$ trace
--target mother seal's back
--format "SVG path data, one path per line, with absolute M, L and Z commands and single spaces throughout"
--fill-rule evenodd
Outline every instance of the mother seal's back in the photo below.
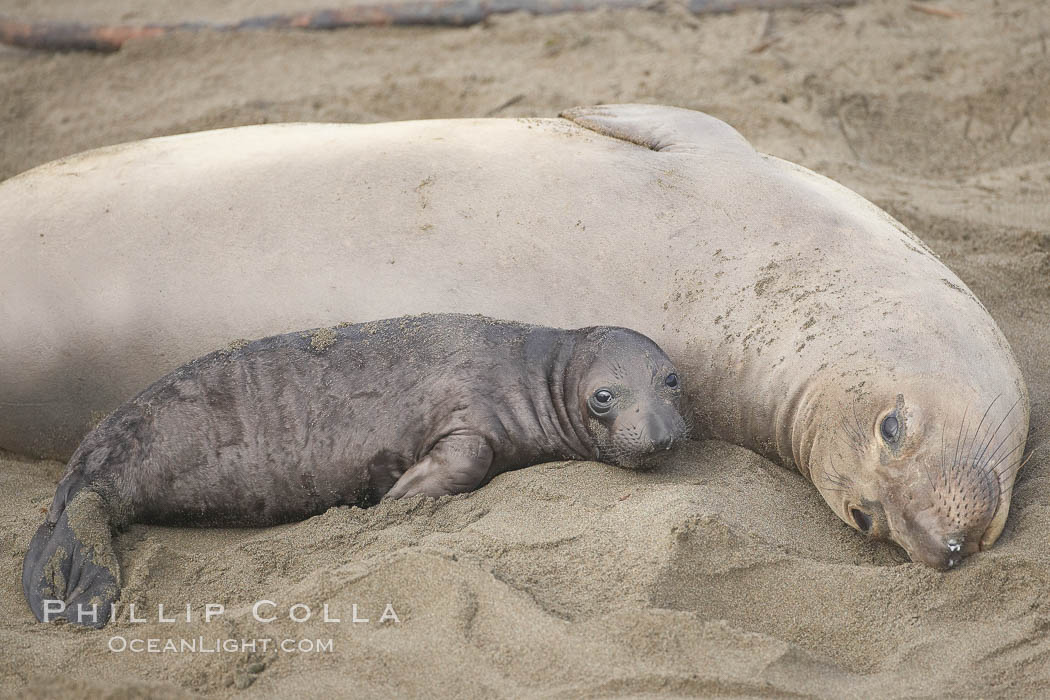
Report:
M 0 445 L 19 452 L 70 452 L 89 427 L 92 412 L 107 412 L 147 381 L 230 337 L 256 337 L 284 329 L 429 311 L 469 311 L 564 327 L 610 324 L 635 328 L 659 342 L 689 381 L 698 432 L 750 448 L 806 475 L 838 516 L 855 529 L 898 542 L 915 559 L 943 569 L 996 540 L 1005 524 L 1028 430 L 1029 404 L 1024 380 L 1006 340 L 979 300 L 914 235 L 862 197 L 799 166 L 756 152 L 739 133 L 717 119 L 694 111 L 647 105 L 615 105 L 569 111 L 564 119 L 480 119 L 357 125 L 330 124 L 255 126 L 155 139 L 87 153 L 37 168 L 0 185 Z
M 449 314 L 400 318 L 272 337 L 210 354 L 183 366 L 158 381 L 103 420 L 74 453 L 47 516 L 30 545 L 23 568 L 23 589 L 38 620 L 58 617 L 102 625 L 119 593 L 120 572 L 109 532 L 133 522 L 203 526 L 261 526 L 301 519 L 341 504 L 367 505 L 383 498 L 461 493 L 473 490 L 503 471 L 557 459 L 595 459 L 634 468 L 653 452 L 668 449 L 687 434 L 680 408 L 682 387 L 671 361 L 651 339 L 625 328 L 595 327 L 569 331 L 462 315 Z

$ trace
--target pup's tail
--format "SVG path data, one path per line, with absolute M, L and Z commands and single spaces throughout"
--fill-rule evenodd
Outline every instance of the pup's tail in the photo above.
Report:
M 113 547 L 109 513 L 99 493 L 85 487 L 79 474 L 71 473 L 60 483 L 45 523 L 40 526 L 32 540 L 24 560 L 22 581 L 25 596 L 37 620 L 45 622 L 61 619 L 96 628 L 104 626 L 111 619 L 113 604 L 120 594 L 120 570 Z

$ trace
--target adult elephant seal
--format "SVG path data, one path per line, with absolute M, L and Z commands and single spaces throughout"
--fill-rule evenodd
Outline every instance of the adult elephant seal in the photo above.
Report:
M 22 452 L 67 454 L 89 428 L 92 414 L 106 412 L 154 376 L 231 338 L 423 311 L 467 311 L 565 327 L 605 324 L 634 327 L 659 342 L 687 378 L 699 432 L 750 448 L 807 475 L 844 522 L 874 537 L 895 539 L 914 559 L 942 569 L 995 542 L 1004 526 L 1027 432 L 1029 405 L 1025 384 L 1007 342 L 982 304 L 913 234 L 860 196 L 801 167 L 757 152 L 731 127 L 703 113 L 665 107 L 625 105 L 575 109 L 560 119 L 422 121 L 392 124 L 255 126 L 154 139 L 82 154 L 37 168 L 0 185 L 2 316 L 0 446 Z
M 403 318 L 276 336 L 210 354 L 180 367 L 110 414 L 79 446 L 24 560 L 23 589 L 38 620 L 62 618 L 96 627 L 107 623 L 119 593 L 120 571 L 109 533 L 132 522 L 203 526 L 262 526 L 302 519 L 341 504 L 368 505 L 382 498 L 455 494 L 473 490 L 504 471 L 558 459 L 596 459 L 635 468 L 656 451 L 669 449 L 688 433 L 680 409 L 682 387 L 671 361 L 651 339 L 624 328 L 595 327 L 569 331 L 454 314 Z

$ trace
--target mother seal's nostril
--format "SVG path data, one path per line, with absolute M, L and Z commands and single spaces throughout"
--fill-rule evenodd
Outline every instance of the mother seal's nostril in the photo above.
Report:
M 873 523 L 871 516 L 864 512 L 856 508 L 850 509 L 850 514 L 859 529 L 864 532 L 868 532 L 871 530 Z
M 969 541 L 966 533 L 959 533 L 951 535 L 939 535 L 914 533 L 908 544 L 904 546 L 912 561 L 924 563 L 929 566 L 944 571 L 955 568 L 960 565 L 965 557 L 976 551 L 976 541 Z

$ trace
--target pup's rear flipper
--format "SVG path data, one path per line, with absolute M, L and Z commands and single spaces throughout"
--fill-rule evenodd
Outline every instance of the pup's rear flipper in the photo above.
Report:
M 23 565 L 23 587 L 26 598 L 37 619 L 46 622 L 62 619 L 92 627 L 102 627 L 109 621 L 113 604 L 120 592 L 120 572 L 113 546 L 108 514 L 98 494 L 83 488 L 66 504 L 56 522 L 47 521 L 41 526 L 32 540 Z

